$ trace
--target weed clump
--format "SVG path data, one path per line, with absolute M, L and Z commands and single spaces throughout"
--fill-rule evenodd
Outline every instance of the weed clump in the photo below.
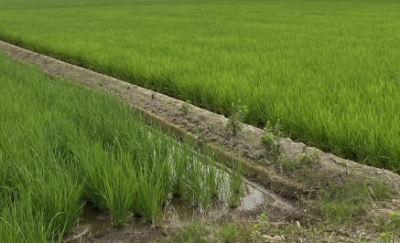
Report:
M 307 153 L 305 152 L 301 155 L 300 160 L 301 163 L 309 165 L 314 165 L 318 163 L 319 162 L 319 158 L 321 153 L 321 151 L 315 149 Z
M 382 182 L 373 181 L 375 183 L 369 183 L 368 180 L 363 180 L 355 179 L 353 180 L 346 180 L 340 183 L 329 181 L 326 182 L 327 186 L 325 190 L 319 192 L 320 201 L 319 204 L 319 209 L 323 214 L 328 222 L 333 223 L 351 224 L 358 218 L 366 213 L 370 204 L 375 200 L 381 201 L 390 198 L 390 190 L 387 185 Z
M 191 101 L 189 100 L 185 100 L 187 101 L 183 103 L 180 109 L 180 110 L 184 115 L 188 115 L 190 111 L 191 107 Z
M 240 100 L 236 103 L 232 103 L 229 117 L 228 122 L 228 123 L 225 128 L 227 132 L 232 132 L 232 136 L 236 136 L 238 132 L 240 132 L 243 126 L 243 123 L 248 113 L 248 109 L 246 105 L 241 104 L 241 100 Z
M 300 165 L 299 159 L 290 160 L 286 158 L 285 154 L 283 153 L 281 153 L 278 157 L 278 162 L 283 170 L 286 171 L 292 172 L 296 170 L 301 168 L 301 163 Z
M 389 220 L 385 223 L 384 228 L 384 233 L 381 234 L 381 243 L 390 243 L 399 242 L 400 238 L 400 214 L 398 213 L 392 212 L 389 217 Z
M 280 150 L 281 146 L 282 145 L 277 142 L 277 137 L 281 136 L 282 124 L 281 126 L 280 120 L 279 118 L 275 125 L 271 125 L 271 121 L 268 121 L 264 129 L 263 135 L 261 137 L 261 142 L 267 152 L 272 153 Z

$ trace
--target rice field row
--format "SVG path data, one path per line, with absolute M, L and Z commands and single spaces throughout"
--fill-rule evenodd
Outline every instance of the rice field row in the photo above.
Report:
M 400 39 L 400 2 L 395 0 L 349 1 L 325 0 L 243 0 L 239 1 L 221 0 L 61 0 L 16 1 L 0 0 L 0 39 L 4 40 L 144 86 L 154 89 L 223 114 L 228 114 L 231 103 L 240 100 L 249 107 L 248 123 L 263 126 L 268 120 L 275 122 L 278 118 L 282 121 L 286 135 L 306 141 L 310 144 L 365 163 L 400 172 L 400 127 L 398 111 L 400 103 L 398 92 L 400 84 L 400 50 L 398 46 Z
M 189 205 L 205 209 L 216 200 L 228 202 L 232 206 L 238 206 L 243 179 L 239 170 L 229 177 L 216 167 L 214 159 L 200 156 L 188 144 L 179 144 L 172 138 L 145 125 L 141 118 L 133 115 L 129 106 L 106 94 L 89 90 L 71 83 L 50 79 L 36 69 L 10 61 L 4 54 L 0 53 L 0 226 L 0 242 L 14 243 L 35 243 L 62 242 L 62 235 L 70 233 L 76 225 L 77 220 L 86 204 L 92 204 L 100 210 L 110 212 L 115 227 L 122 227 L 131 216 L 142 217 L 151 223 L 159 216 L 165 203 L 174 196 L 178 196 Z

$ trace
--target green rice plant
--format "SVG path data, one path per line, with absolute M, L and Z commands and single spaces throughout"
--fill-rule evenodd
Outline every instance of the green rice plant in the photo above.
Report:
M 102 211 L 106 211 L 108 209 L 106 200 L 102 195 L 106 189 L 105 187 L 106 185 L 104 176 L 109 170 L 111 166 L 108 160 L 107 155 L 102 149 L 102 145 L 100 143 L 96 143 L 92 148 L 88 148 L 84 150 L 81 156 L 82 160 L 82 169 L 87 177 L 85 187 L 85 192 L 87 200 L 95 205 L 99 209 Z
M 132 161 L 129 154 L 125 154 L 117 160 L 112 160 L 108 162 L 112 165 L 104 173 L 99 175 L 103 181 L 104 187 L 100 193 L 112 217 L 113 223 L 115 227 L 123 227 L 131 213 L 132 208 L 135 208 L 134 202 L 137 195 L 137 187 L 138 183 L 135 172 L 132 167 Z
M 219 191 L 218 200 L 223 202 L 227 202 L 230 196 L 231 191 L 230 188 L 230 177 L 229 170 L 225 164 L 226 163 L 220 163 L 219 165 L 218 163 L 218 168 L 216 178 L 218 189 Z
M 3 242 L 8 242 L 12 243 L 23 242 L 27 243 L 30 242 L 40 242 L 44 243 L 48 242 L 48 238 L 49 232 L 41 230 L 45 227 L 44 219 L 39 217 L 28 216 L 28 213 L 23 213 L 23 215 L 20 213 L 21 211 L 13 208 L 11 212 L 7 209 L 3 211 L 2 216 L 0 219 L 0 240 Z
M 31 195 L 25 195 L 23 199 L 18 202 L 8 201 L 9 205 L 3 208 L 0 218 L 0 241 L 10 243 L 30 243 L 34 242 L 37 243 L 62 242 L 62 239 L 57 237 L 57 235 L 52 232 L 53 226 L 53 221 L 47 222 L 46 218 L 43 211 L 39 212 L 35 212 L 33 204 L 29 197 Z M 1 200 L 7 200 L 9 199 L 3 198 Z M 54 215 L 55 219 L 58 215 Z
M 194 157 L 193 160 L 188 169 L 188 175 L 186 195 L 183 197 L 187 200 L 194 206 L 205 206 L 204 203 L 208 201 L 205 197 L 204 178 L 205 180 L 204 166 L 198 161 L 196 157 Z
M 1 216 L 1 211 L 4 207 L 6 205 L 9 203 L 7 199 L 7 198 L 11 198 L 11 202 L 17 193 L 17 189 L 13 187 L 13 183 L 9 180 L 13 172 L 11 168 L 14 166 L 12 162 L 5 158 L 5 155 L 3 154 L 1 148 L 0 150 L 0 199 L 4 199 L 5 200 L 0 200 L 0 214 Z
M 215 177 L 216 186 L 214 195 L 212 195 L 222 201 L 225 200 L 227 198 L 227 194 L 229 190 L 229 186 L 228 179 L 229 181 L 229 176 L 226 172 L 226 165 L 222 163 L 223 164 L 218 164 Z
M 183 189 L 182 198 L 193 206 L 198 206 L 203 209 L 206 209 L 217 196 L 219 195 L 220 191 L 219 192 L 220 187 L 217 183 L 217 169 L 214 160 L 210 159 L 205 159 L 200 156 L 191 156 L 187 165 L 184 178 L 183 176 L 180 181 L 182 182 L 181 188 Z
M 179 149 L 175 149 L 173 155 L 172 161 L 173 165 L 173 169 L 172 172 L 173 176 L 171 176 L 173 181 L 173 188 L 172 192 L 174 196 L 181 196 L 186 192 L 184 192 L 186 188 L 188 177 L 187 173 L 188 169 L 189 158 L 188 157 L 189 155 L 187 146 L 183 146 Z
M 42 215 L 44 222 L 48 224 L 49 230 L 57 234 L 64 233 L 71 233 L 77 220 L 83 209 L 84 203 L 82 199 L 84 182 L 73 175 L 73 170 L 64 170 L 61 168 L 57 168 L 51 169 L 51 167 L 44 171 L 35 171 L 31 173 L 27 171 L 23 174 L 27 175 L 26 181 L 20 184 L 18 190 L 22 201 L 29 200 L 32 208 L 33 213 L 38 213 L 43 212 Z M 25 196 L 29 199 L 24 199 Z
M 218 171 L 215 162 L 212 158 L 209 158 L 205 163 L 205 180 L 204 184 L 205 184 L 204 189 L 206 193 L 206 197 L 210 199 L 210 200 L 216 198 L 219 194 L 220 193 L 218 181 Z
M 173 165 L 172 172 L 173 189 L 172 191 L 175 196 L 180 196 L 194 206 L 199 206 L 204 209 L 208 207 L 212 201 L 218 197 L 224 189 L 222 179 L 224 173 L 217 169 L 213 154 L 207 158 L 200 155 L 194 155 L 188 146 L 184 145 L 175 147 L 174 151 L 172 154 L 172 161 Z
M 144 165 L 139 168 L 137 172 L 138 183 L 137 192 L 137 197 L 135 201 L 135 206 L 134 211 L 135 211 L 146 219 L 148 222 L 153 223 L 155 218 L 161 211 L 161 207 L 167 198 L 168 194 L 168 188 L 167 181 L 163 180 L 163 176 L 157 176 L 157 173 L 168 173 L 167 165 L 163 164 L 160 165 L 155 163 L 152 165 Z
M 200 205 L 203 209 L 206 209 L 211 203 L 214 200 L 219 196 L 220 192 L 220 185 L 216 184 L 218 183 L 217 175 L 218 173 L 215 162 L 211 157 L 208 161 L 203 161 L 206 163 L 200 164 L 203 166 L 202 170 L 204 177 L 203 175 L 202 184 L 202 196 L 201 200 Z
M 240 199 L 243 192 L 243 166 L 241 162 L 237 161 L 232 169 L 229 179 L 229 183 L 230 185 L 229 189 L 228 202 L 229 207 L 234 208 L 239 206 L 240 204 Z

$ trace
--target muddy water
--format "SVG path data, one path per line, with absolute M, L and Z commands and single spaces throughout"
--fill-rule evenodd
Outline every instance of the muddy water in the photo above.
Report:
M 101 231 L 110 227 L 112 227 L 111 216 L 109 213 L 104 212 L 100 212 L 91 205 L 87 205 L 77 224 L 77 226 L 74 231 L 74 233 L 67 238 L 67 242 L 87 242 L 91 235 Z
M 162 217 L 156 220 L 156 224 L 162 227 L 180 227 L 185 225 L 192 221 L 201 219 L 210 220 L 214 220 L 218 219 L 232 211 L 238 211 L 242 212 L 255 210 L 261 206 L 278 207 L 282 207 L 288 209 L 290 205 L 285 202 L 274 195 L 270 195 L 267 191 L 254 185 L 246 184 L 246 193 L 241 199 L 241 203 L 239 207 L 235 209 L 230 209 L 226 202 L 218 201 L 205 210 L 194 208 L 179 198 L 172 198 L 164 207 Z M 87 205 L 78 222 L 73 234 L 67 237 L 66 241 L 72 243 L 87 243 L 92 242 L 91 238 L 96 238 L 101 232 L 113 227 L 111 215 L 106 212 L 100 212 L 90 205 Z M 137 231 L 148 231 L 154 227 L 148 223 L 144 219 L 132 217 L 127 224 L 128 227 Z

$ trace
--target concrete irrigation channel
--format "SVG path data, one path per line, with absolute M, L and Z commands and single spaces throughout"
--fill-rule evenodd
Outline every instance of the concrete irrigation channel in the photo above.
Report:
M 197 217 L 202 217 L 210 221 L 228 218 L 237 214 L 256 215 L 262 212 L 268 212 L 271 218 L 288 218 L 294 220 L 305 217 L 306 212 L 295 205 L 301 198 L 313 198 L 317 190 L 307 176 L 294 176 L 277 166 L 278 158 L 277 154 L 267 152 L 261 144 L 262 129 L 248 125 L 244 125 L 243 130 L 236 136 L 227 133 L 225 129 L 228 119 L 223 116 L 192 105 L 189 113 L 185 115 L 181 110 L 185 102 L 161 94 L 111 77 L 4 42 L 0 41 L 0 49 L 5 52 L 13 59 L 39 67 L 43 71 L 52 78 L 59 78 L 72 81 L 84 86 L 105 91 L 118 97 L 123 101 L 131 105 L 133 113 L 143 116 L 150 125 L 159 127 L 175 136 L 180 140 L 190 142 L 202 153 L 216 154 L 219 161 L 229 166 L 239 161 L 243 166 L 247 186 L 250 192 L 242 198 L 242 205 L 238 209 L 232 210 L 223 206 L 218 206 L 206 213 L 193 213 L 193 210 L 184 209 L 180 210 L 179 202 L 172 201 L 165 208 L 166 217 L 163 228 L 178 228 Z M 75 242 L 110 242 L 106 239 L 118 239 L 114 242 L 131 242 L 130 239 L 141 239 L 138 243 L 154 238 L 154 227 L 132 218 L 131 226 L 124 229 L 113 229 L 110 222 L 109 215 L 100 214 L 88 206 L 79 224 L 76 234 L 69 237 L 75 238 Z M 348 160 L 343 159 L 332 154 L 318 151 L 318 161 L 310 166 L 310 171 L 317 176 L 328 176 L 337 180 L 348 177 L 358 177 L 382 180 L 400 192 L 400 176 L 389 171 L 367 166 Z M 307 146 L 300 142 L 295 142 L 288 138 L 278 138 L 281 148 L 280 152 L 289 160 L 294 160 L 313 153 L 316 149 Z

